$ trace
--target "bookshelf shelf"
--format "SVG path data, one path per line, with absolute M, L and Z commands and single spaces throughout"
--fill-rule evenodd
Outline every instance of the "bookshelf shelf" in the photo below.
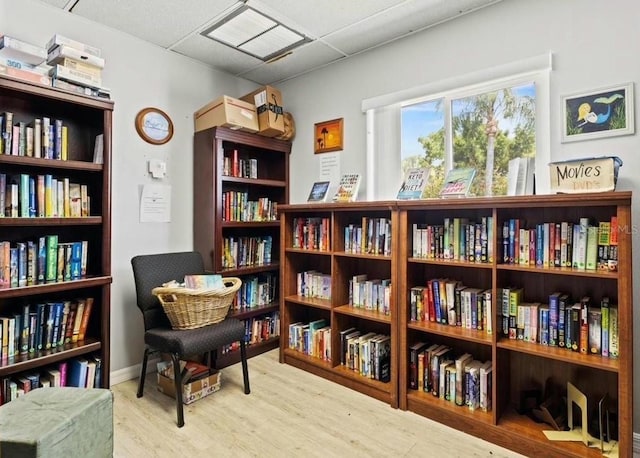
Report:
M 8 186 L 27 184 L 26 191 L 33 182 L 37 191 L 48 176 L 58 181 L 59 189 L 69 189 L 50 206 L 45 206 L 48 214 L 61 215 L 70 209 L 70 214 L 82 214 L 74 208 L 77 190 L 90 216 L 80 217 L 0 217 L 0 238 L 9 257 L 13 250 L 19 263 L 21 254 L 27 273 L 31 268 L 32 278 L 22 279 L 27 286 L 0 288 L 0 323 L 7 327 L 13 325 L 15 334 L 17 323 L 29 322 L 17 332 L 18 337 L 11 346 L 15 354 L 8 357 L 9 347 L 4 345 L 3 364 L 0 368 L 0 390 L 35 374 L 43 375 L 49 370 L 60 370 L 71 361 L 80 357 L 100 364 L 100 388 L 109 388 L 110 384 L 111 221 L 112 123 L 114 104 L 111 100 L 83 96 L 53 88 L 0 76 L 0 116 L 5 130 L 11 117 L 12 131 L 18 133 L 17 151 L 11 151 L 5 146 L 0 157 L 0 173 Z M 51 350 L 32 353 L 20 353 L 20 337 L 32 329 L 41 329 L 39 324 L 59 317 L 57 331 L 62 331 L 64 317 L 71 316 L 71 310 L 87 298 L 93 301 L 87 318 L 85 339 L 78 343 L 67 343 Z M 57 278 L 71 278 L 68 267 L 80 262 L 86 252 L 85 272 L 81 279 L 39 284 L 33 284 L 42 272 L 42 266 Z M 100 134 L 102 139 L 103 164 L 93 163 L 95 143 Z M 22 216 L 27 204 L 18 186 L 18 214 Z M 54 128 L 36 142 L 36 132 L 48 123 Z M 45 345 L 46 333 L 33 333 L 36 346 Z M 38 200 L 36 192 L 36 210 L 42 210 L 43 202 Z M 3 391 L 0 398 L 7 402 L 12 398 Z M 35 148 L 46 145 L 47 138 L 53 150 Z M 43 158 L 48 157 L 63 157 L 66 152 L 66 160 Z M 87 200 L 79 189 L 85 185 Z M 2 193 L 5 198 L 8 194 L 6 188 Z M 24 147 L 19 147 L 22 138 Z
M 31 218 L 14 218 L 8 217 L 0 218 L 0 226 L 71 226 L 90 225 L 94 226 L 102 224 L 102 217 L 96 216 L 91 217 L 71 218 L 72 217 L 56 218 L 35 217 Z
M 385 394 L 390 395 L 391 385 L 390 383 L 381 382 L 364 376 L 343 366 L 337 366 L 332 369 L 340 375 L 345 378 L 350 379 L 357 383 L 371 388 Z
M 283 336 L 280 348 L 281 361 L 349 387 L 362 393 L 530 456 L 601 456 L 600 451 L 577 443 L 549 441 L 541 431 L 552 427 L 536 423 L 515 411 L 523 391 L 534 385 L 542 388 L 549 380 L 562 393 L 570 381 L 587 396 L 589 406 L 595 406 L 605 392 L 612 401 L 618 436 L 619 456 L 632 456 L 633 356 L 633 300 L 631 270 L 631 231 L 619 228 L 631 228 L 631 192 L 610 192 L 594 194 L 483 198 L 386 202 L 360 202 L 345 204 L 286 205 L 281 208 L 281 283 L 285 292 L 280 302 Z M 599 228 L 602 223 L 617 223 L 617 271 L 596 271 L 501 264 L 504 223 L 514 219 L 525 221 L 529 231 L 545 223 L 576 224 L 582 217 Z M 568 295 L 564 303 L 572 306 L 588 296 L 596 318 L 605 297 L 609 300 L 610 310 L 617 309 L 619 358 L 573 352 L 563 348 L 509 338 L 509 334 L 517 336 L 517 312 L 536 313 L 536 304 L 548 305 L 550 296 L 557 292 Z M 446 345 L 452 349 L 451 359 L 468 352 L 480 364 L 491 360 L 491 410 L 470 409 L 410 388 L 413 353 L 431 344 Z M 492 237 L 480 238 L 494 246 L 494 263 L 485 263 L 413 258 L 413 229 L 443 225 L 444 218 L 478 224 L 493 224 Z M 493 333 L 432 322 L 411 321 L 413 295 L 430 288 L 442 278 L 450 279 L 444 285 L 445 294 L 467 294 L 471 297 L 471 306 L 488 303 Z M 376 333 L 391 333 L 392 340 L 390 392 L 382 394 L 379 386 L 366 385 L 353 370 L 340 365 L 341 333 L 353 327 Z M 364 218 L 391 218 L 392 254 L 382 262 L 370 262 L 378 256 L 345 254 L 345 227 L 358 224 Z M 366 273 L 369 278 L 392 278 L 393 291 L 388 322 L 349 305 L 349 285 L 358 275 Z M 330 364 L 291 350 L 283 344 L 289 340 L 289 324 L 308 323 L 321 319 L 330 324 L 334 361 Z M 309 250 L 292 249 L 295 218 L 329 218 L 331 222 L 330 251 L 324 256 L 305 256 Z M 331 275 L 331 308 L 318 308 L 291 297 L 295 293 L 297 273 L 312 270 Z M 503 302 L 507 290 L 515 295 L 515 316 Z M 429 290 L 423 300 L 434 300 L 435 290 Z M 453 283 L 453 293 L 445 289 Z
M 8 365 L 0 366 L 0 377 L 4 377 L 30 370 L 72 358 L 100 351 L 102 346 L 101 342 L 91 339 L 86 339 L 85 341 L 71 344 L 66 344 L 62 347 L 58 347 L 52 350 L 40 351 L 33 354 L 17 356 L 13 363 L 9 363 Z
M 292 295 L 284 298 L 285 301 L 298 304 L 321 309 L 330 310 L 331 308 L 331 301 L 326 299 L 299 296 L 297 295 Z
M 412 263 L 421 264 L 428 264 L 446 266 L 450 266 L 471 268 L 488 269 L 492 269 L 493 267 L 492 263 L 476 263 L 464 262 L 449 260 L 426 259 L 422 258 L 409 258 L 407 262 Z
M 97 276 L 86 278 L 62 282 L 34 285 L 22 287 L 0 289 L 0 299 L 4 299 L 37 295 L 56 293 L 66 291 L 71 291 L 81 289 L 107 286 L 112 283 L 112 276 Z
M 556 268 L 514 265 L 508 264 L 497 264 L 497 270 L 512 271 L 527 272 L 540 274 L 573 276 L 617 280 L 618 278 L 618 272 L 581 270 L 569 268 Z
M 307 255 L 324 255 L 329 256 L 333 254 L 331 251 L 311 250 L 312 249 L 295 248 L 287 247 L 286 249 L 285 247 L 285 252 L 290 253 L 295 253 Z
M 333 253 L 337 257 L 351 258 L 364 259 L 379 261 L 390 261 L 392 256 L 379 255 L 363 253 L 338 252 L 337 252 Z
M 261 305 L 255 306 L 251 308 L 244 308 L 236 310 L 231 310 L 228 315 L 241 320 L 250 318 L 269 312 L 278 311 L 278 301 L 272 302 L 266 305 Z
M 349 305 L 343 305 L 334 308 L 335 313 L 343 314 L 361 318 L 382 323 L 391 324 L 391 319 L 390 315 L 386 315 L 382 313 L 375 311 L 367 310 L 353 307 Z
M 247 355 L 251 357 L 277 347 L 279 330 L 278 324 L 280 288 L 278 281 L 280 242 L 280 220 L 258 221 L 235 221 L 239 219 L 249 219 L 249 214 L 260 215 L 262 219 L 273 218 L 273 208 L 288 203 L 289 187 L 289 156 L 292 143 L 284 141 L 221 127 L 215 127 L 194 133 L 194 209 L 193 213 L 194 249 L 202 254 L 206 270 L 227 277 L 238 277 L 244 282 L 236 297 L 236 302 L 242 306 L 258 295 L 249 288 L 266 286 L 271 304 L 263 307 L 252 306 L 241 311 L 232 311 L 232 316 L 245 321 L 249 330 L 254 320 L 271 319 L 273 337 L 264 342 L 247 346 Z M 224 354 L 219 349 L 217 365 L 222 367 L 239 361 L 239 351 Z M 241 264 L 248 264 L 241 267 L 226 267 Z M 241 215 L 238 208 L 245 208 Z M 243 252 L 249 258 L 243 259 Z
M 245 184 L 246 185 L 254 186 L 275 187 L 279 187 L 283 188 L 287 186 L 286 181 L 282 180 L 256 179 L 238 177 L 224 176 L 222 178 L 222 182 L 227 183 Z
M 597 355 L 582 354 L 562 348 L 545 346 L 543 345 L 515 340 L 501 339 L 497 343 L 498 348 L 515 352 L 518 352 L 569 363 L 613 372 L 618 372 L 620 368 L 618 359 L 605 357 Z
M 468 329 L 458 326 L 452 326 L 430 322 L 426 322 L 408 321 L 407 328 L 428 333 L 460 339 L 485 345 L 492 345 L 492 335 L 488 334 L 484 331 Z
M 221 269 L 214 272 L 220 274 L 224 277 L 233 276 L 240 276 L 260 273 L 274 271 L 279 269 L 279 263 L 275 262 L 270 263 L 262 265 L 244 267 L 236 268 L 231 268 Z

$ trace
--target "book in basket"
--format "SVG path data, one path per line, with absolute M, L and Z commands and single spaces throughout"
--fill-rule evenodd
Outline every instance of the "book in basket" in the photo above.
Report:
M 221 275 L 211 274 L 206 275 L 185 275 L 184 279 L 185 287 L 193 289 L 221 289 L 225 287 Z

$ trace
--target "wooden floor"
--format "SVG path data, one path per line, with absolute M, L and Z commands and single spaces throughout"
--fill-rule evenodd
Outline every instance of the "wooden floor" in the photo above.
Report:
M 112 386 L 114 394 L 115 457 L 165 457 L 184 456 L 245 457 L 412 457 L 522 457 L 517 454 L 409 412 L 393 409 L 386 404 L 290 366 L 279 363 L 277 349 L 248 360 L 252 393 L 244 396 L 242 389 L 242 373 L 239 364 L 223 369 L 222 390 L 185 407 L 185 427 L 176 427 L 175 401 L 156 390 L 155 373 L 148 376 L 143 399 L 136 399 L 137 379 Z

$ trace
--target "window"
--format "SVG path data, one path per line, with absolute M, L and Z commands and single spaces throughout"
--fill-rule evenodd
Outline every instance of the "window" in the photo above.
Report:
M 448 169 L 471 167 L 477 171 L 470 194 L 478 196 L 507 195 L 507 178 L 510 161 L 516 158 L 536 158 L 536 110 L 535 105 L 536 95 L 535 84 L 529 80 L 516 84 L 479 86 L 470 91 L 453 90 L 439 97 L 406 104 L 401 109 L 401 159 L 403 172 L 412 167 L 430 167 L 430 181 L 422 197 L 437 197 Z
M 518 173 L 523 167 L 535 170 L 535 190 L 537 194 L 549 192 L 550 132 L 550 75 L 552 68 L 552 54 L 548 53 L 474 71 L 362 100 L 362 111 L 366 113 L 367 137 L 365 189 L 368 200 L 395 199 L 406 168 L 418 166 L 430 166 L 431 179 L 424 196 L 437 196 L 447 171 L 454 167 L 470 166 L 475 168 L 477 173 L 471 192 L 475 195 L 501 195 L 507 194 L 509 163 L 518 164 Z M 512 158 L 530 158 L 525 160 Z

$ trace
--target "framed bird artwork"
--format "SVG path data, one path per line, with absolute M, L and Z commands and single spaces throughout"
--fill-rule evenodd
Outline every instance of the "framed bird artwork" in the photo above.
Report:
M 621 85 L 568 95 L 562 98 L 563 114 L 563 126 L 562 141 L 567 142 L 614 136 L 633 134 L 635 130 L 634 117 L 634 106 L 633 83 L 626 83 Z

